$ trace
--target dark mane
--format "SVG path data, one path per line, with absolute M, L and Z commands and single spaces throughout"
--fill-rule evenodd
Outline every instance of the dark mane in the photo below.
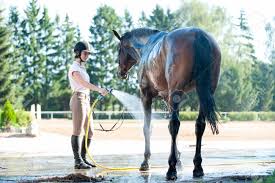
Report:
M 138 37 L 146 36 L 160 32 L 159 30 L 146 28 L 139 28 L 137 29 L 133 29 L 132 31 L 128 32 L 127 32 L 121 37 L 124 38 L 128 39 L 133 36 Z

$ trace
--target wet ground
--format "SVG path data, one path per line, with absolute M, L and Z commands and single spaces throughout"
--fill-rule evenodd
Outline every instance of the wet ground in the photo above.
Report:
M 138 170 L 126 171 L 110 171 L 100 168 L 96 168 L 89 170 L 73 170 L 73 159 L 69 142 L 70 137 L 51 133 L 41 133 L 39 137 L 33 138 L 15 135 L 8 135 L 0 137 L 0 182 L 21 182 L 27 181 L 31 182 L 42 178 L 45 179 L 52 177 L 64 177 L 64 176 L 81 174 L 90 177 L 98 177 L 93 181 L 110 182 L 149 182 L 153 183 L 166 182 L 165 177 L 168 166 L 167 162 L 169 154 L 170 140 L 156 137 L 152 139 L 151 149 L 152 149 L 151 166 L 161 166 L 158 168 L 153 168 L 147 172 L 139 172 Z M 175 182 L 252 182 L 252 179 L 258 176 L 270 174 L 275 168 L 275 139 L 263 139 L 259 140 L 255 139 L 227 140 L 231 138 L 216 141 L 207 139 L 207 136 L 203 142 L 202 150 L 203 164 L 205 175 L 202 179 L 193 179 L 192 175 L 193 165 L 192 160 L 194 155 L 195 147 L 194 140 L 179 140 L 178 146 L 181 153 L 182 169 L 178 169 L 178 180 Z M 138 167 L 143 159 L 144 142 L 139 139 L 109 139 L 105 140 L 99 138 L 93 142 L 93 146 L 94 150 L 90 149 L 97 163 L 110 167 Z

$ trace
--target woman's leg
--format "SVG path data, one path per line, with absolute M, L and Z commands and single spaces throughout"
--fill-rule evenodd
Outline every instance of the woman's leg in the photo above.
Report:
M 81 156 L 84 162 L 92 167 L 96 167 L 97 166 L 89 162 L 86 158 L 87 151 L 85 146 L 85 142 L 86 132 L 88 126 L 88 122 L 90 109 L 89 103 L 88 102 L 87 113 L 87 114 L 84 125 L 85 136 L 83 136 L 81 151 Z M 91 142 L 91 139 L 93 135 L 94 128 L 93 127 L 93 120 L 92 111 L 91 113 L 89 127 L 87 143 L 87 146 L 88 150 Z
M 81 132 L 82 124 L 84 123 L 86 115 L 86 107 L 84 99 L 80 95 L 74 94 L 72 97 L 70 104 L 71 110 L 72 110 L 73 128 L 73 134 L 71 138 L 71 142 L 72 148 L 74 154 L 75 164 L 75 169 L 88 169 L 91 167 L 90 166 L 84 163 L 80 155 L 80 151 L 79 136 Z

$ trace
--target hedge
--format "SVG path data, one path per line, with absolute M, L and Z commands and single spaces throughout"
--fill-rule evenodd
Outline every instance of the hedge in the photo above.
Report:
M 275 112 L 229 112 L 225 113 L 221 113 L 219 117 L 218 115 L 220 121 L 253 121 L 257 120 L 262 121 L 275 121 Z M 179 117 L 181 121 L 194 121 L 197 119 L 198 113 L 199 112 L 180 112 L 179 115 Z
M 14 126 L 24 127 L 28 126 L 31 122 L 32 120 L 30 112 L 20 110 L 15 112 L 16 114 L 16 125 Z
M 275 112 L 259 112 L 258 115 L 259 120 L 264 121 L 275 121 Z

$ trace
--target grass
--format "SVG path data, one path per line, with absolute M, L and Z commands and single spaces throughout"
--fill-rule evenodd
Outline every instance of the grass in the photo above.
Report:
M 268 176 L 259 178 L 255 180 L 253 180 L 253 183 L 275 183 L 275 169 L 272 174 Z

